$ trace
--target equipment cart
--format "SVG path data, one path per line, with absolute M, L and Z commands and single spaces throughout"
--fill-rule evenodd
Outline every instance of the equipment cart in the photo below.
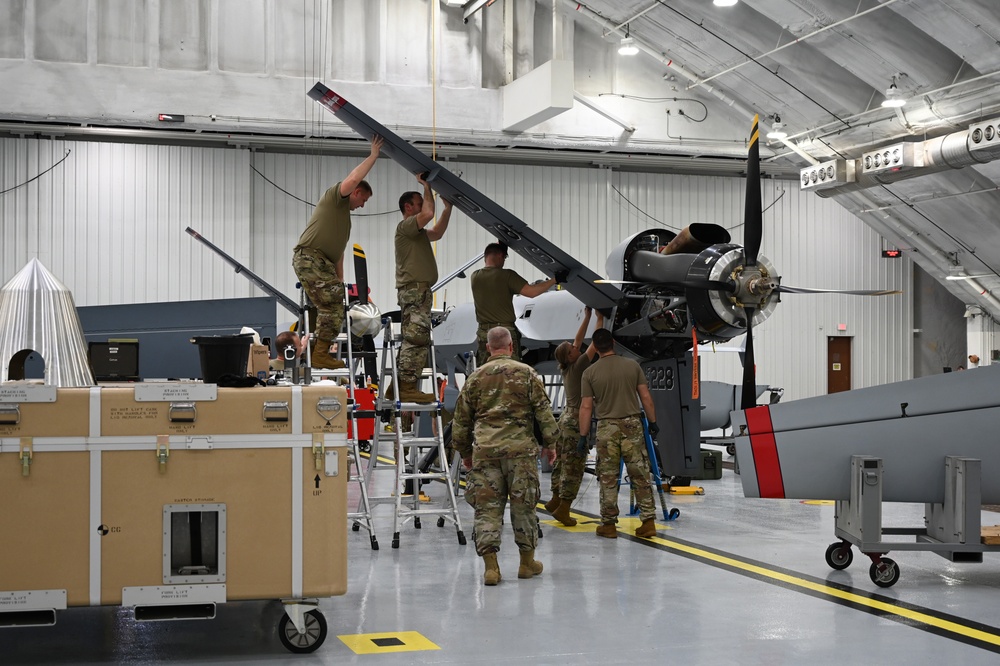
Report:
M 122 387 L 64 388 L 18 383 L 0 385 L 0 531 L 5 535 L 0 551 L 0 626 L 52 625 L 58 611 L 77 606 L 120 605 L 132 608 L 136 620 L 205 619 L 214 617 L 216 604 L 239 600 L 278 599 L 286 610 L 277 627 L 280 640 L 291 652 L 311 652 L 323 644 L 328 630 L 317 599 L 346 593 L 347 398 L 345 389 L 331 386 L 228 388 L 198 383 L 153 383 Z
M 981 526 L 981 460 L 955 456 L 944 456 L 945 491 L 943 503 L 925 503 L 925 527 L 882 527 L 883 460 L 878 457 L 855 455 L 851 457 L 851 487 L 850 500 L 836 500 L 835 535 L 841 540 L 830 544 L 826 551 L 826 562 L 831 568 L 839 570 L 847 568 L 853 562 L 852 545 L 872 560 L 869 572 L 871 580 L 880 587 L 890 587 L 898 581 L 900 574 L 898 563 L 884 555 L 893 550 L 934 552 L 954 562 L 981 563 L 985 552 L 999 552 L 1000 546 L 985 544 Z M 913 536 L 915 541 L 884 541 L 883 536 Z

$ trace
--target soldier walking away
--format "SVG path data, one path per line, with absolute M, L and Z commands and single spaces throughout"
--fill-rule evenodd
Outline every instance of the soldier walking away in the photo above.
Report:
M 433 393 L 423 393 L 418 390 L 418 383 L 426 365 L 431 337 L 431 317 L 432 295 L 431 288 L 439 277 L 432 243 L 441 239 L 446 231 L 450 220 L 452 204 L 444 199 L 444 210 L 433 227 L 426 227 L 435 217 L 435 203 L 430 187 L 421 174 L 416 178 L 423 187 L 423 194 L 413 191 L 404 193 L 399 200 L 399 206 L 404 218 L 397 227 L 395 237 L 396 281 L 398 301 L 401 311 L 401 331 L 402 341 L 397 359 L 398 399 L 405 402 L 431 403 L 437 399 Z M 391 398 L 393 393 L 391 385 L 386 395 Z
M 485 267 L 474 272 L 471 279 L 471 285 L 478 325 L 477 336 L 478 347 L 477 354 L 477 364 L 483 364 L 489 356 L 487 348 L 487 333 L 492 327 L 503 326 L 510 332 L 513 342 L 513 360 L 520 360 L 520 336 L 515 325 L 515 314 L 512 301 L 513 295 L 518 294 L 531 298 L 537 297 L 559 282 L 565 282 L 565 276 L 561 275 L 531 284 L 513 270 L 503 268 L 507 255 L 507 246 L 500 243 L 490 243 L 484 250 Z
M 561 370 L 566 403 L 559 421 L 559 436 L 555 462 L 551 475 L 552 498 L 545 504 L 545 508 L 565 526 L 575 526 L 578 522 L 570 516 L 570 508 L 578 493 L 585 471 L 586 451 L 578 452 L 579 412 L 581 401 L 581 376 L 598 354 L 596 347 L 592 342 L 584 353 L 580 349 L 590 323 L 592 310 L 587 306 L 580 326 L 572 343 L 564 342 L 557 347 L 554 354 Z M 603 328 L 604 317 L 599 311 L 597 317 L 597 329 Z
M 327 190 L 321 198 L 293 251 L 293 270 L 317 310 L 312 367 L 320 369 L 336 369 L 345 367 L 344 363 L 330 354 L 329 350 L 341 328 L 345 315 L 344 299 L 345 295 L 343 260 L 351 229 L 351 211 L 363 207 L 373 192 L 368 182 L 364 180 L 376 162 L 383 140 L 376 135 L 372 140 L 370 154 L 342 181 Z
M 620 461 L 624 461 L 639 509 L 642 522 L 635 532 L 635 536 L 647 538 L 655 536 L 655 508 L 640 412 L 640 400 L 648 421 L 650 435 L 655 438 L 658 431 L 653 402 L 644 373 L 637 362 L 615 354 L 612 335 L 606 328 L 596 329 L 591 339 L 601 358 L 583 373 L 581 381 L 581 404 L 579 418 L 579 449 L 587 451 L 592 415 L 596 405 L 597 421 L 597 473 L 600 484 L 600 509 L 602 524 L 595 530 L 598 536 L 617 539 L 618 493 L 618 480 Z
M 513 536 L 520 553 L 518 578 L 527 579 L 542 573 L 543 565 L 534 558 L 538 535 L 538 521 L 535 507 L 538 500 L 538 443 L 534 435 L 534 425 L 537 420 L 544 442 L 543 454 L 550 462 L 554 456 L 558 427 L 551 411 L 551 405 L 540 377 L 532 367 L 512 359 L 513 346 L 509 331 L 502 326 L 488 330 L 489 359 L 467 379 L 458 398 L 453 423 L 452 441 L 468 472 L 467 495 L 473 487 L 474 527 L 476 550 L 485 562 L 484 584 L 490 586 L 498 584 L 502 578 L 496 555 L 500 548 L 503 511 L 509 499 Z

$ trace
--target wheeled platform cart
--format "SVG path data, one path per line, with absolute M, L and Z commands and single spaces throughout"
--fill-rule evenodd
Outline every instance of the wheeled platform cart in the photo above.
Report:
M 127 388 L 62 388 L 25 384 L 0 385 L 0 534 L 6 535 L 0 543 L 0 626 L 55 624 L 57 611 L 76 606 L 121 605 L 134 609 L 135 620 L 214 618 L 216 604 L 238 600 L 278 599 L 286 608 L 277 630 L 282 643 L 292 652 L 311 652 L 322 644 L 328 632 L 317 599 L 346 593 L 347 395 L 343 388 L 329 386 L 224 388 L 198 383 L 149 383 Z
M 956 456 L 944 456 L 944 502 L 925 504 L 925 527 L 883 527 L 882 519 L 883 460 L 877 457 L 856 455 L 851 457 L 851 489 L 850 500 L 836 500 L 835 535 L 840 540 L 827 547 L 825 558 L 828 565 L 839 570 L 847 568 L 853 561 L 852 544 L 872 560 L 869 572 L 871 580 L 880 587 L 890 587 L 898 581 L 900 574 L 899 564 L 884 555 L 891 551 L 932 551 L 954 562 L 981 563 L 985 552 L 1000 552 L 1000 546 L 983 544 L 981 521 L 981 460 Z M 915 541 L 885 541 L 882 536 L 913 536 Z

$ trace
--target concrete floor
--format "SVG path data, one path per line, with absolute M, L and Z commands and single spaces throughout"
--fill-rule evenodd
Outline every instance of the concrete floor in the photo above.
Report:
M 380 551 L 371 550 L 366 532 L 348 532 L 348 594 L 320 601 L 330 632 L 324 645 L 311 655 L 291 655 L 280 645 L 275 630 L 282 611 L 276 602 L 247 602 L 219 606 L 216 620 L 135 623 L 122 608 L 82 608 L 61 612 L 56 627 L 0 629 L 0 664 L 59 664 L 176 662 L 198 664 L 272 663 L 305 664 L 628 663 L 749 664 L 936 663 L 997 664 L 1000 647 L 1000 558 L 987 553 L 982 564 L 955 564 L 927 552 L 895 552 L 902 576 L 894 588 L 878 588 L 868 577 L 869 560 L 857 553 L 849 569 L 834 572 L 823 556 L 833 537 L 833 505 L 743 498 L 737 475 L 727 468 L 721 480 L 701 482 L 705 496 L 667 496 L 667 504 L 682 511 L 677 521 L 662 521 L 657 538 L 646 541 L 627 535 L 634 526 L 627 518 L 616 541 L 595 537 L 598 487 L 592 476 L 585 477 L 575 529 L 559 528 L 542 512 L 544 536 L 536 556 L 545 564 L 544 574 L 532 580 L 517 580 L 517 552 L 509 531 L 499 558 L 504 579 L 496 588 L 482 586 L 482 565 L 471 542 L 471 508 L 459 501 L 468 545 L 458 545 L 453 527 L 437 528 L 434 519 L 423 519 L 423 529 L 403 528 L 400 549 L 391 549 L 391 507 L 375 508 Z M 922 526 L 923 506 L 885 505 L 884 525 Z M 984 511 L 983 525 L 1000 524 L 1000 515 Z M 443 485 L 434 483 L 427 493 L 440 499 Z M 377 474 L 376 485 L 391 482 L 391 474 Z M 548 474 L 542 474 L 543 497 L 547 498 Z M 627 507 L 627 491 L 621 492 L 621 507 Z

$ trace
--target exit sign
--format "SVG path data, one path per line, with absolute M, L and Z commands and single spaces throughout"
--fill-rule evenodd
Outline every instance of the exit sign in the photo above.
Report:
M 900 258 L 902 255 L 902 250 L 896 249 L 885 249 L 881 251 L 883 258 Z

